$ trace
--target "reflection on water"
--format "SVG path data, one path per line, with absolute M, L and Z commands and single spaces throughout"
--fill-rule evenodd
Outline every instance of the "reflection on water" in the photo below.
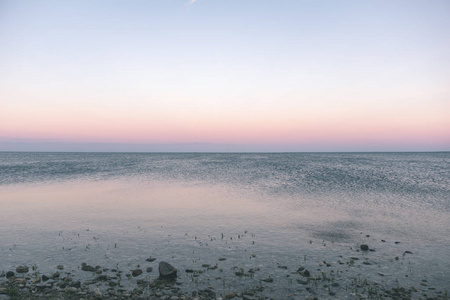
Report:
M 220 263 L 225 281 L 218 290 L 247 284 L 234 275 L 233 267 L 259 268 L 262 275 L 256 274 L 256 279 L 269 276 L 277 279 L 276 285 L 285 292 L 292 288 L 288 275 L 304 264 L 314 271 L 323 260 L 331 263 L 333 268 L 342 268 L 351 277 L 362 273 L 372 281 L 395 285 L 397 281 L 408 286 L 416 284 L 426 277 L 436 288 L 447 289 L 450 275 L 449 206 L 447 179 L 440 177 L 448 173 L 448 156 L 407 156 L 406 160 L 398 155 L 381 156 L 379 163 L 368 164 L 376 155 L 351 157 L 332 155 L 318 157 L 255 155 L 162 155 L 151 156 L 126 154 L 99 156 L 94 154 L 56 155 L 39 159 L 39 155 L 10 154 L 9 158 L 0 163 L 2 169 L 10 173 L 0 175 L 0 206 L 1 210 L 0 227 L 0 272 L 14 269 L 18 264 L 37 265 L 42 272 L 50 272 L 59 264 L 65 265 L 67 270 L 80 277 L 89 276 L 78 269 L 82 262 L 111 268 L 118 267 L 130 270 L 150 256 L 169 261 L 181 270 L 200 268 L 202 264 L 216 264 L 220 256 L 228 259 Z M 370 265 L 341 266 L 338 261 L 361 255 L 370 261 Z M 367 243 L 376 251 L 365 254 L 357 252 L 361 243 Z M 397 160 L 413 173 L 405 173 L 401 168 L 388 166 Z M 183 273 L 180 282 L 189 283 L 190 278 Z M 148 273 L 147 278 L 155 278 L 157 273 Z M 289 266 L 287 270 L 279 269 L 277 265 Z M 36 180 L 39 169 L 44 177 Z M 406 257 L 404 251 L 410 251 L 414 254 Z

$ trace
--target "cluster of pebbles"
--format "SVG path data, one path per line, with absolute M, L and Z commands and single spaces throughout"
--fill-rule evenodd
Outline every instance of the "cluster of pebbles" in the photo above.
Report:
M 233 268 L 230 275 L 243 281 L 248 281 L 252 287 L 239 291 L 221 291 L 192 281 L 192 286 L 187 290 L 179 276 L 192 276 L 192 280 L 204 274 L 202 270 L 186 269 L 181 272 L 169 263 L 163 261 L 159 262 L 158 268 L 159 276 L 143 276 L 153 272 L 153 267 L 137 268 L 130 270 L 109 269 L 83 263 L 78 267 L 90 279 L 80 280 L 72 273 L 65 271 L 64 265 L 58 265 L 52 274 L 43 274 L 38 272 L 36 266 L 19 265 L 12 271 L 0 271 L 0 300 L 33 299 L 67 300 L 130 299 L 136 300 L 153 299 L 179 300 L 229 299 L 255 300 L 260 299 L 337 299 L 344 296 L 348 299 L 449 299 L 447 292 L 438 291 L 428 286 L 424 281 L 419 284 L 431 293 L 427 293 L 414 287 L 406 288 L 398 286 L 394 288 L 388 288 L 362 278 L 349 281 L 340 277 L 339 273 L 332 270 L 332 265 L 351 268 L 361 260 L 357 257 L 351 257 L 349 261 L 340 261 L 328 263 L 324 261 L 319 262 L 320 269 L 307 269 L 304 265 L 292 270 L 292 266 L 278 265 L 273 267 L 279 270 L 296 286 L 299 293 L 285 294 L 279 297 L 269 296 L 268 291 L 276 289 L 280 278 L 257 276 L 253 274 L 260 272 L 259 268 L 252 269 Z M 358 246 L 358 253 L 369 253 L 374 250 L 365 243 Z M 219 272 L 218 267 L 207 264 L 202 264 L 203 269 L 210 272 Z M 368 260 L 362 260 L 361 265 L 372 265 Z M 152 262 L 157 258 L 150 257 L 145 261 Z M 327 269 L 331 270 L 327 273 L 317 271 Z M 226 258 L 218 258 L 222 263 Z M 382 272 L 378 276 L 386 276 Z M 412 254 L 409 250 L 405 254 Z

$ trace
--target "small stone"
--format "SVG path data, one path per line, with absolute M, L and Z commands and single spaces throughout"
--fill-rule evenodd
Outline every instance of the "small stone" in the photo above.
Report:
M 75 293 L 77 292 L 77 288 L 73 287 L 67 287 L 65 291 L 67 292 L 65 293 Z
M 383 276 L 385 276 L 385 274 L 381 272 L 378 272 L 378 275 Z
M 303 267 L 299 267 L 297 270 L 298 273 L 302 272 L 302 271 L 306 269 Z
M 93 292 L 94 292 L 94 296 L 97 298 L 101 298 L 103 297 L 102 293 L 99 288 L 95 288 Z
M 225 258 L 219 258 L 219 261 L 225 261 L 227 259 Z
M 41 282 L 41 278 L 39 277 L 36 278 L 31 281 L 32 284 L 35 284 Z
M 84 272 L 85 271 L 95 272 L 97 270 L 92 266 L 85 264 L 87 263 L 82 263 L 81 268 Z
M 399 244 L 401 242 L 396 241 L 395 244 Z
M 209 268 L 210 266 L 210 264 L 202 264 L 202 267 L 205 268 Z
M 385 240 L 381 240 L 381 242 L 387 242 Z
M 160 262 L 159 265 L 159 273 L 161 278 L 176 278 L 177 276 L 177 269 L 175 268 L 170 264 L 166 262 Z
M 142 274 L 144 272 L 140 269 L 134 269 L 136 270 L 132 270 L 132 276 L 135 277 L 136 277 Z
M 304 280 L 298 279 L 297 278 L 297 282 L 300 284 L 304 285 L 308 284 L 308 282 Z
M 410 251 L 406 251 L 403 253 L 408 254 L 412 254 L 412 252 Z
M 237 293 L 233 292 L 231 293 L 229 293 L 225 295 L 226 300 L 227 299 L 231 299 L 235 297 L 237 297 Z
M 78 288 L 81 288 L 81 282 L 79 281 L 77 281 L 72 283 L 71 282 L 70 287 Z
M 339 287 L 339 283 L 335 282 L 334 282 L 330 285 L 333 287 Z
M 9 270 L 6 274 L 6 278 L 10 278 L 14 276 L 14 272 L 10 271 Z
M 57 269 L 62 270 L 64 269 L 64 266 L 63 265 L 59 265 L 58 264 Z
M 50 277 L 52 279 L 57 279 L 61 276 L 60 275 L 58 271 L 54 272 Z
M 50 278 L 48 276 L 44 275 L 42 275 L 42 281 L 45 282 L 49 280 Z
M 147 273 L 149 273 L 153 271 L 153 268 L 152 267 L 148 267 L 146 270 Z
M 149 257 L 151 258 L 146 259 L 146 261 L 151 262 L 155 261 L 157 259 L 155 258 Z
M 360 249 L 364 251 L 368 251 L 369 249 L 368 245 L 364 244 L 363 243 L 360 247 Z
M 27 273 L 29 270 L 28 266 L 22 265 L 24 266 L 19 266 L 16 268 L 16 272 L 19 273 Z
M 271 277 L 264 279 L 262 279 L 262 281 L 270 283 L 271 282 L 273 282 L 273 278 L 269 278 Z
M 309 277 L 310 276 L 310 272 L 307 270 L 306 269 L 303 273 L 304 278 L 305 277 Z

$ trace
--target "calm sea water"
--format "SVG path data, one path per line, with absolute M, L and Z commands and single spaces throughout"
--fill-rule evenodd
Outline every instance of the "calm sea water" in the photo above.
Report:
M 58 264 L 65 264 L 76 273 L 81 262 L 111 267 L 117 265 L 130 269 L 150 256 L 171 262 L 181 269 L 201 267 L 205 263 L 214 265 L 220 255 L 228 259 L 222 263 L 225 274 L 235 267 L 249 268 L 259 266 L 261 274 L 255 276 L 279 278 L 273 294 L 296 291 L 289 280 L 283 278 L 285 270 L 273 266 L 287 265 L 289 271 L 295 271 L 300 264 L 314 268 L 324 260 L 335 262 L 356 255 L 359 244 L 366 243 L 376 251 L 369 254 L 372 265 L 355 265 L 348 269 L 348 277 L 363 274 L 373 281 L 393 286 L 399 282 L 409 286 L 425 280 L 439 289 L 449 289 L 450 263 L 450 153 L 334 153 L 262 154 L 152 154 L 130 153 L 16 153 L 2 152 L 0 156 L 0 270 L 6 271 L 19 264 L 38 265 L 41 270 L 50 272 Z M 225 292 L 245 283 L 230 274 L 216 288 Z M 212 277 L 197 279 L 197 284 L 216 285 Z M 405 257 L 404 250 L 413 252 Z M 189 277 L 179 279 L 189 282 Z M 157 276 L 149 272 L 148 277 Z

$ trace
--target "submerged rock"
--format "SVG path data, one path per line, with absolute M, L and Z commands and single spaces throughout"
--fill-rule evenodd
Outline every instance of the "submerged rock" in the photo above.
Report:
M 134 269 L 136 270 L 132 270 L 132 276 L 135 277 L 136 277 L 142 274 L 143 271 L 140 269 Z
M 82 263 L 82 266 L 81 264 L 82 268 L 80 268 L 84 271 L 96 272 L 97 269 L 92 266 L 85 264 L 87 263 Z
M 177 276 L 177 269 L 170 264 L 166 262 L 160 262 L 159 265 L 159 270 L 160 278 L 176 278 Z
M 19 273 L 27 273 L 29 270 L 30 269 L 26 266 L 19 266 L 16 268 L 16 272 Z
M 9 270 L 6 274 L 6 278 L 10 278 L 14 276 L 14 272 L 10 271 Z
M 155 258 L 149 257 L 151 258 L 147 258 L 146 261 L 151 262 L 155 261 L 157 259 Z

